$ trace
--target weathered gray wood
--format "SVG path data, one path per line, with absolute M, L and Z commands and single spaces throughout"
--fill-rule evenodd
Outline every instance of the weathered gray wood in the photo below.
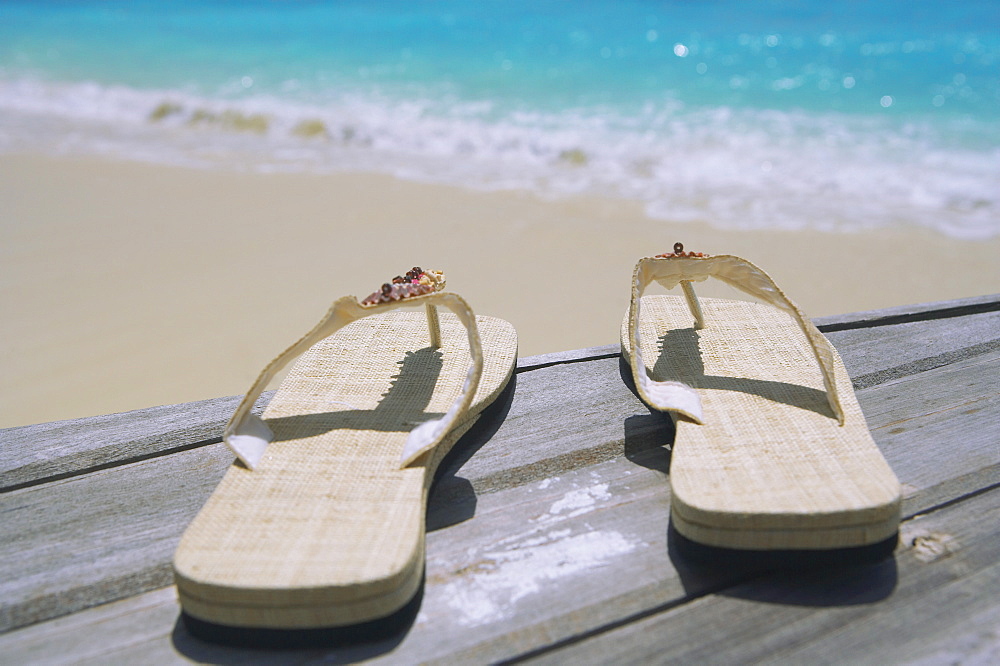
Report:
M 861 377 L 861 387 L 871 386 L 889 370 L 897 377 L 928 369 L 1000 347 L 1000 294 L 921 304 L 817 318 L 813 321 L 835 345 L 843 356 L 854 381 Z M 529 369 L 568 362 L 613 356 L 619 353 L 619 344 L 601 346 L 519 359 L 518 369 Z M 871 348 L 873 328 L 880 329 L 876 346 Z M 923 361 L 924 366 L 910 369 L 907 363 Z
M 544 366 L 530 372 L 518 374 L 512 404 L 493 436 L 474 451 L 459 451 L 460 476 L 470 480 L 477 493 L 485 493 L 516 486 L 620 456 L 624 451 L 626 435 L 650 446 L 662 444 L 672 431 L 669 417 L 657 414 L 646 419 L 628 420 L 638 414 L 649 414 L 649 410 L 628 389 L 622 380 L 619 358 L 613 357 L 591 361 Z
M 712 629 L 693 636 L 679 629 L 673 633 L 686 648 L 710 655 L 719 634 L 731 644 L 731 661 L 745 661 L 747 647 L 759 648 L 761 626 L 746 618 L 770 613 L 762 629 L 771 646 L 803 646 L 802 622 L 812 631 L 803 638 L 818 642 L 828 631 L 837 637 L 833 657 L 845 646 L 839 637 L 846 612 L 855 632 L 866 628 L 879 604 L 897 603 L 903 593 L 909 612 L 900 614 L 890 605 L 875 616 L 894 637 L 915 620 L 932 626 L 940 621 L 936 605 L 941 598 L 955 631 L 937 626 L 932 647 L 941 651 L 960 644 L 940 641 L 960 635 L 986 649 L 989 645 L 986 621 L 999 603 L 992 595 L 978 594 L 976 609 L 963 597 L 997 583 L 998 492 L 985 493 L 905 524 L 898 575 L 889 567 L 828 572 L 790 579 L 761 578 L 751 572 L 725 571 L 678 572 L 669 557 L 664 521 L 668 512 L 662 475 L 619 459 L 527 487 L 498 492 L 482 498 L 476 520 L 434 533 L 429 541 L 427 589 L 419 618 L 407 635 L 375 645 L 356 645 L 324 652 L 322 661 L 349 661 L 365 657 L 393 663 L 438 660 L 480 662 L 508 658 L 560 640 L 570 641 L 570 654 L 555 653 L 557 660 L 582 659 L 571 640 L 624 620 L 658 608 L 698 608 L 708 600 L 726 605 L 727 612 L 712 612 L 693 625 L 714 622 Z M 36 659 L 75 653 L 80 642 L 90 658 L 167 663 L 182 657 L 205 662 L 253 659 L 257 653 L 206 645 L 188 636 L 176 622 L 178 610 L 172 590 L 162 590 L 138 598 L 0 636 L 0 649 L 7 655 Z M 955 550 L 958 543 L 967 559 L 922 582 L 911 577 L 906 557 L 933 564 L 938 546 Z M 612 642 L 612 652 L 622 643 L 655 646 L 654 656 L 666 652 L 658 642 L 664 633 L 658 627 Z M 617 662 L 637 656 L 613 654 L 581 648 L 583 661 Z M 494 517 L 514 513 L 523 519 L 508 532 L 496 534 Z M 319 657 L 315 650 L 281 654 L 290 663 L 310 662 Z M 99 624 L 104 635 L 130 637 L 102 644 L 88 637 Z M 968 558 L 994 567 L 984 572 L 965 568 Z M 974 534 L 954 527 L 954 514 L 971 523 Z M 655 451 L 647 451 L 636 460 L 655 466 Z M 820 647 L 802 656 L 811 662 L 823 654 Z M 673 622 L 674 610 L 663 613 L 664 622 Z
M 568 351 L 550 353 L 534 356 L 518 358 L 517 370 L 522 372 L 552 365 L 593 360 L 606 357 L 613 357 L 620 354 L 620 344 L 609 344 L 600 346 Z
M 0 545 L 0 631 L 170 583 L 169 560 L 181 533 L 214 488 L 232 457 L 224 446 L 216 444 L 1 495 L 0 515 L 5 518 L 2 529 L 5 539 Z M 493 446 L 492 453 L 474 456 L 475 463 L 459 479 L 444 477 L 433 495 L 428 521 L 430 527 L 472 515 L 463 508 L 478 495 L 551 475 L 555 462 L 532 468 L 532 463 L 554 459 L 566 470 L 621 455 L 624 445 L 622 415 L 609 425 L 601 423 L 609 435 L 582 443 L 560 432 L 557 422 L 548 422 L 549 432 L 562 434 L 540 447 L 533 441 L 519 441 L 523 428 L 530 429 L 530 419 L 508 417 L 502 426 L 511 428 L 512 455 L 502 444 Z M 562 390 L 572 391 L 572 375 L 559 378 L 560 368 L 545 368 L 540 380 L 551 387 L 557 379 Z M 532 382 L 527 382 L 525 407 L 510 409 L 516 415 L 531 409 Z M 486 428 L 476 428 L 470 446 L 458 447 L 457 454 L 476 447 L 475 439 Z M 602 371 L 614 375 L 617 365 L 606 363 Z M 588 398 L 586 393 L 566 402 Z M 587 422 L 576 424 L 586 432 Z M 621 389 L 639 407 L 633 396 Z
M 1000 311 L 975 316 L 907 323 L 870 329 L 858 329 L 827 333 L 827 337 L 833 342 L 843 358 L 856 388 L 863 388 L 977 356 L 990 351 L 1000 350 Z M 878 331 L 877 339 L 873 340 L 872 331 Z
M 442 479 L 432 498 L 429 525 L 444 525 L 475 512 L 476 519 L 432 532 L 428 538 L 428 580 L 422 614 L 434 629 L 425 636 L 417 625 L 393 654 L 434 656 L 437 642 L 490 660 L 537 647 L 541 636 L 556 639 L 614 622 L 651 607 L 680 603 L 699 590 L 714 589 L 738 581 L 745 572 L 725 572 L 718 577 L 700 579 L 696 591 L 676 573 L 665 541 L 669 496 L 664 474 L 669 460 L 654 434 L 664 434 L 669 419 L 646 412 L 617 421 L 622 446 L 605 461 L 587 461 L 573 469 L 540 476 L 520 459 L 534 456 L 540 469 L 547 469 L 544 446 L 529 438 L 507 437 L 503 429 L 526 427 L 509 415 L 495 435 L 454 476 Z M 223 452 L 214 473 L 219 475 L 230 458 L 220 445 L 93 474 L 60 484 L 88 489 L 68 493 L 69 499 L 83 494 L 96 501 L 121 489 L 122 478 L 139 478 L 133 493 L 164 476 L 155 501 L 170 503 L 173 484 L 183 480 L 187 499 L 179 509 L 163 506 L 154 515 L 133 512 L 134 496 L 115 503 L 119 508 L 98 517 L 80 518 L 57 501 L 50 508 L 53 516 L 95 527 L 115 545 L 105 543 L 116 559 L 99 565 L 113 569 L 95 573 L 94 595 L 119 591 L 126 562 L 136 571 L 127 580 L 133 594 L 170 580 L 166 565 L 180 532 L 214 485 L 204 473 L 186 477 L 184 470 L 171 469 L 163 475 L 146 471 L 186 457 L 193 460 L 209 449 Z M 967 482 L 980 468 L 962 468 L 964 448 L 950 451 L 951 463 L 943 466 L 933 457 L 941 449 L 936 441 L 923 441 L 918 429 L 893 434 L 899 443 L 886 452 L 909 489 L 908 507 L 925 507 L 970 493 L 970 485 L 953 486 L 951 497 L 941 497 L 941 484 L 959 478 Z M 953 394 L 970 379 L 995 376 L 995 357 L 988 363 L 968 362 L 969 368 L 939 368 L 911 379 L 914 395 L 923 396 L 919 385 L 939 386 L 943 395 Z M 34 547 L 15 546 L 22 554 L 54 546 L 59 553 L 78 552 L 90 558 L 95 547 L 87 533 L 71 535 L 59 546 L 63 524 L 56 522 Z M 609 365 L 610 359 L 575 365 L 575 372 L 563 377 L 555 366 L 538 370 L 543 386 L 566 385 L 590 366 Z M 881 405 L 891 395 L 905 411 L 907 400 L 899 401 L 897 385 L 882 385 L 859 393 L 863 404 Z M 969 415 L 952 408 L 939 417 L 980 423 L 971 433 L 988 433 L 992 415 L 984 410 Z M 80 562 L 74 560 L 57 569 L 50 562 L 40 568 L 65 572 L 65 585 L 81 574 Z M 147 582 L 141 577 L 152 556 L 162 562 L 160 583 Z M 893 411 L 875 409 L 870 417 L 876 433 L 892 423 Z M 134 533 L 154 536 L 159 550 L 154 554 L 131 538 Z M 44 486 L 10 494 L 14 497 L 33 494 L 52 502 L 53 490 Z M 981 457 L 973 446 L 972 465 L 995 464 L 997 458 Z M 522 375 L 518 391 L 533 401 L 530 383 Z M 628 429 L 629 418 L 654 423 L 652 427 Z M 162 532 L 162 515 L 170 515 L 173 533 Z M 42 611 L 52 612 L 52 602 L 60 596 L 43 597 Z M 621 575 L 609 578 L 596 575 L 608 567 Z M 902 472 L 923 474 L 914 485 Z M 455 635 L 442 631 L 441 625 L 455 625 Z M 923 497 L 921 488 L 934 490 L 930 501 Z M 28 598 L 23 605 L 38 608 L 37 600 Z M 493 445 L 512 455 L 487 451 Z M 560 446 L 555 446 L 555 457 L 566 456 Z M 996 482 L 989 473 L 979 483 Z M 463 611 L 471 614 L 464 625 L 461 619 Z M 927 460 L 926 464 L 904 464 L 913 460 Z M 519 472 L 508 476 L 504 466 Z M 43 513 L 41 525 L 52 519 Z M 521 413 L 515 403 L 509 412 Z M 108 477 L 100 486 L 94 479 Z
M 578 586 L 562 578 L 549 589 L 541 583 L 534 604 L 507 601 L 500 592 L 477 599 L 487 617 L 493 608 L 505 608 L 510 614 L 494 618 L 505 630 L 493 636 L 477 632 L 475 645 L 469 645 L 471 636 L 448 637 L 447 642 L 455 651 L 440 657 L 479 661 L 509 658 L 517 650 L 533 643 L 542 645 L 626 618 L 649 608 L 681 604 L 707 590 L 726 587 L 748 573 L 737 571 L 713 571 L 693 579 L 678 573 L 668 555 L 665 530 L 669 494 L 665 482 L 645 467 L 666 470 L 666 452 L 644 446 L 631 455 L 639 467 L 624 481 L 625 473 L 612 471 L 624 460 L 620 458 L 552 479 L 549 485 L 571 478 L 582 484 L 593 478 L 586 495 L 575 495 L 584 505 L 587 496 L 604 497 L 603 483 L 608 483 L 608 505 L 600 505 L 582 515 L 588 533 L 618 533 L 619 537 L 604 538 L 608 542 L 653 544 L 653 549 L 618 555 L 611 566 L 617 575 L 607 579 L 593 574 Z M 489 558 L 474 558 L 481 551 L 466 544 L 495 543 L 496 525 L 477 509 L 476 523 L 482 532 L 458 539 L 473 555 L 466 560 L 452 561 L 452 568 L 474 578 L 466 593 L 452 577 L 445 587 L 448 598 L 475 598 L 475 591 L 503 589 L 502 585 L 492 585 L 486 576 L 493 572 L 502 581 L 503 559 L 509 552 L 530 552 L 530 548 L 518 543 L 508 552 L 494 545 Z M 946 394 L 964 385 L 969 375 L 992 378 L 996 369 L 984 362 L 957 373 L 942 368 L 923 374 L 921 381 L 932 387 L 951 382 L 941 390 Z M 919 482 L 933 492 L 928 501 L 916 484 L 909 484 L 908 507 L 924 509 L 941 500 L 942 480 L 930 474 Z M 508 514 L 531 519 L 539 514 L 517 500 L 513 491 L 480 497 L 480 503 L 498 501 Z M 921 447 L 935 445 L 900 432 L 897 455 L 920 458 Z M 437 655 L 413 635 L 393 655 L 403 660 L 410 654 Z M 985 411 L 979 421 L 981 441 L 988 444 L 991 418 Z M 554 532 L 566 531 L 565 540 L 574 538 L 574 518 L 558 524 Z M 916 469 L 935 468 L 943 477 L 960 472 L 940 466 L 932 459 Z M 941 417 L 959 422 L 973 418 L 955 409 Z M 557 540 L 553 544 L 573 562 L 572 548 Z M 899 388 L 886 386 L 861 392 L 877 396 Z M 950 501 L 971 491 L 971 487 L 954 487 Z M 982 487 L 996 482 L 993 474 L 977 477 Z M 645 490 L 633 496 L 624 491 L 618 483 Z M 544 577 L 548 568 L 539 561 L 536 576 Z M 501 527 L 500 534 L 516 533 L 516 526 Z M 461 608 L 453 608 L 452 622 L 460 621 Z M 624 511 L 614 501 L 620 497 L 629 505 Z M 512 572 L 509 580 L 523 580 L 526 575 Z M 560 498 L 580 491 L 562 488 Z M 998 456 L 984 460 L 996 469 Z M 894 413 L 882 411 L 879 416 L 892 418 Z M 431 603 L 434 595 L 429 589 L 426 603 Z M 961 457 L 961 451 L 952 451 L 953 457 Z
M 954 496 L 943 498 L 929 492 L 919 500 L 915 497 L 917 490 L 926 490 L 978 470 L 993 472 L 994 483 L 1000 477 L 1000 350 L 888 383 L 858 393 L 874 437 L 904 484 L 904 510 L 911 515 Z
M 519 364 L 516 390 L 486 416 L 445 465 L 429 506 L 428 579 L 421 617 L 403 641 L 324 654 L 324 660 L 381 656 L 387 660 L 446 659 L 459 653 L 476 660 L 500 659 L 600 628 L 663 605 L 685 604 L 692 597 L 745 582 L 746 572 L 722 572 L 693 584 L 679 575 L 668 557 L 665 528 L 669 495 L 664 476 L 670 458 L 661 445 L 673 436 L 668 416 L 652 414 L 628 391 L 615 345 L 557 358 L 535 357 Z M 146 439 L 151 430 L 140 427 L 121 440 L 148 452 L 135 463 L 110 449 L 105 464 L 76 466 L 75 477 L 49 482 L 36 475 L 35 486 L 0 494 L 0 556 L 0 627 L 21 626 L 155 588 L 170 582 L 169 560 L 178 537 L 233 458 L 222 445 L 179 446 L 190 434 L 162 444 Z M 1000 330 L 990 312 L 949 317 L 951 336 L 936 342 L 926 328 L 905 323 L 831 333 L 850 369 L 856 357 L 868 354 L 880 375 L 858 394 L 877 440 L 906 486 L 908 513 L 928 510 L 995 483 L 1000 469 L 998 426 L 998 353 L 989 346 Z M 169 661 L 179 655 L 209 661 L 239 656 L 209 651 L 178 628 L 137 631 L 134 643 L 111 645 L 117 658 L 150 650 Z M 0 653 L 63 621 L 67 627 L 108 610 L 99 608 L 0 636 Z M 183 429 L 185 405 L 159 415 Z M 121 617 L 152 622 L 144 606 Z M 932 329 L 943 320 L 924 313 Z M 923 353 L 900 357 L 900 347 Z
M 50 664 L 93 662 L 98 660 L 109 651 L 133 644 L 168 637 L 178 612 L 176 592 L 173 587 L 167 587 L 39 624 L 23 629 L 0 635 L 0 650 L 11 663 Z M 156 662 L 144 660 L 147 664 Z
M 894 559 L 875 566 L 790 575 L 786 573 L 764 576 L 570 644 L 537 657 L 538 663 L 641 663 L 649 661 L 679 663 L 909 663 L 923 659 L 928 663 L 996 663 L 1000 655 L 1000 597 L 993 593 L 1000 583 L 1000 488 L 907 522 L 902 531 L 903 548 Z
M 6 570 L 0 627 L 10 628 L 170 583 L 169 559 L 181 531 L 211 492 L 232 456 L 219 444 L 0 496 L 0 511 L 8 517 L 3 528 L 12 535 L 6 542 L 9 554 L 0 570 Z M 668 442 L 672 432 L 667 417 L 649 412 L 622 383 L 618 359 L 606 358 L 594 361 L 559 364 L 519 374 L 510 408 L 490 441 L 459 447 L 450 468 L 457 476 L 445 477 L 435 491 L 428 520 L 432 527 L 471 515 L 470 499 L 490 493 L 519 486 Z M 907 380 L 908 388 L 862 391 L 862 401 L 878 440 L 888 442 L 887 455 L 908 488 L 908 507 L 919 507 L 918 490 L 940 485 L 939 492 L 921 501 L 937 503 L 966 490 L 951 483 L 956 479 L 990 471 L 1000 460 L 996 453 L 996 420 L 991 417 L 996 390 L 980 413 L 967 414 L 966 397 L 953 404 L 946 401 L 966 395 L 972 380 L 979 382 L 972 394 L 983 395 L 996 377 L 996 355 L 987 354 L 959 365 L 942 367 Z M 962 448 L 942 447 L 937 439 L 928 440 L 921 429 L 964 432 Z M 925 413 L 927 395 L 941 395 L 929 414 L 899 426 L 897 414 Z M 30 557 L 37 572 L 23 570 L 15 553 Z M 156 534 L 157 538 L 136 540 L 134 535 Z
M 171 643 L 179 611 L 175 589 L 171 586 L 5 634 L 0 635 L 0 650 L 5 662 L 35 665 L 133 663 L 150 666 L 188 662 Z M 247 653 L 243 662 L 257 664 L 292 664 L 310 661 L 321 653 L 315 650 L 304 650 L 298 652 L 280 651 Z M 201 644 L 206 663 L 232 663 L 234 650 L 223 649 Z M 185 635 L 181 641 L 196 642 Z
M 886 326 L 915 321 L 924 321 L 937 318 L 951 318 L 1000 311 L 1000 293 L 945 301 L 928 302 L 891 307 L 868 311 L 863 311 L 815 318 L 814 322 L 825 332 L 857 328 L 869 328 L 873 326 Z
M 0 631 L 20 626 L 172 583 L 170 558 L 183 529 L 204 503 L 233 457 L 223 446 L 214 445 L 113 468 L 82 476 L 0 495 L 0 514 L 2 537 L 0 541 Z
M 609 588 L 616 597 L 622 590 L 607 573 L 621 565 L 645 571 L 645 585 L 664 586 L 655 568 L 641 563 L 666 558 L 665 507 L 661 504 L 643 525 L 631 525 L 624 533 L 618 525 L 640 499 L 660 496 L 664 483 L 662 475 L 623 459 L 601 463 L 596 470 L 584 469 L 552 479 L 479 497 L 476 519 L 433 532 L 428 537 L 427 584 L 419 618 L 400 645 L 396 639 L 373 646 L 351 646 L 330 653 L 336 660 L 379 655 L 402 663 L 443 657 L 458 648 L 471 649 L 490 638 L 504 655 L 513 648 L 534 644 L 508 640 L 512 630 L 531 631 L 531 626 L 553 614 L 562 615 L 562 600 L 566 594 L 578 605 L 599 607 Z M 11 655 L 37 650 L 42 643 L 57 651 L 59 645 L 69 647 L 82 627 L 74 622 L 67 632 L 39 625 L 0 636 L 0 650 Z M 183 629 L 174 629 L 171 622 L 144 652 L 169 652 L 175 648 L 165 641 L 175 641 L 194 661 L 209 661 L 217 649 L 189 639 Z M 496 521 L 514 512 L 523 518 L 506 532 L 496 530 Z M 672 581 L 675 591 L 682 591 L 677 580 Z M 128 617 L 118 621 L 129 624 L 134 618 Z M 568 556 L 577 557 L 558 566 Z M 154 619 L 147 613 L 142 622 Z M 574 625 L 572 618 L 562 620 Z
M 0 493 L 14 489 L 189 448 L 217 440 L 239 397 L 231 397 L 152 408 L 130 412 L 0 430 Z M 1000 346 L 1000 296 L 987 296 L 816 319 L 843 355 L 853 378 L 863 387 L 959 360 Z M 616 356 L 619 346 L 611 345 L 524 358 L 518 361 L 519 372 Z M 900 324 L 889 326 L 885 322 L 903 319 L 908 322 L 917 318 L 916 325 Z M 261 411 L 272 393 L 265 393 L 254 408 Z M 870 329 L 880 327 L 878 337 L 873 341 Z
M 117 465 L 138 461 L 157 455 L 162 455 L 219 440 L 224 426 L 240 401 L 240 395 L 178 405 L 162 406 L 116 414 L 18 427 L 0 430 L 0 493 Z M 271 391 L 262 395 L 253 410 L 259 414 L 273 395 Z

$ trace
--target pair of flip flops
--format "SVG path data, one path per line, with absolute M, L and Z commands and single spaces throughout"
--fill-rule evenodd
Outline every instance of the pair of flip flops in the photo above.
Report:
M 173 562 L 178 593 L 188 626 L 197 634 L 216 639 L 227 632 L 310 631 L 357 627 L 399 613 L 419 591 L 424 562 L 424 516 L 429 488 L 442 458 L 505 388 L 516 364 L 517 340 L 513 326 L 497 318 L 476 316 L 459 295 L 443 291 L 443 274 L 416 268 L 362 301 L 347 296 L 337 301 L 317 326 L 268 365 L 245 397 L 223 434 L 238 458 L 181 539 Z M 871 438 L 841 359 L 823 336 L 761 269 L 735 256 L 704 256 L 675 247 L 674 253 L 640 260 L 635 269 L 631 304 L 622 326 L 622 355 L 631 367 L 638 395 L 653 408 L 670 412 L 677 427 L 670 472 L 672 496 L 671 522 L 678 533 L 696 544 L 739 551 L 860 549 L 893 538 L 899 522 L 900 486 Z M 696 298 L 691 284 L 715 276 L 768 303 Z M 250 409 L 270 380 L 294 359 L 298 358 L 260 419 Z M 686 297 L 642 295 L 652 281 L 683 288 Z M 424 306 L 424 312 L 399 310 L 406 306 Z

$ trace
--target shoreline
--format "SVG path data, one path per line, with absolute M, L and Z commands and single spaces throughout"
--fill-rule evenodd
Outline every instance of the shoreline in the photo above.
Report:
M 312 326 L 334 299 L 349 293 L 362 298 L 388 279 L 416 264 L 446 271 L 449 289 L 462 294 L 478 314 L 507 318 L 519 331 L 521 357 L 613 343 L 628 301 L 632 268 L 637 258 L 670 250 L 678 239 L 690 250 L 742 255 L 761 267 L 812 317 L 1000 292 L 1000 238 L 963 242 L 927 230 L 892 229 L 852 233 L 718 230 L 701 223 L 672 223 L 649 219 L 638 202 L 581 196 L 548 201 L 523 191 L 485 192 L 410 182 L 379 174 L 268 174 L 207 171 L 96 158 L 0 155 L 0 198 L 6 210 L 0 236 L 4 256 L 0 276 L 0 336 L 5 341 L 0 367 L 8 387 L 0 412 L 0 428 L 243 393 L 265 363 Z M 702 284 L 699 294 L 726 296 L 734 293 L 725 286 Z

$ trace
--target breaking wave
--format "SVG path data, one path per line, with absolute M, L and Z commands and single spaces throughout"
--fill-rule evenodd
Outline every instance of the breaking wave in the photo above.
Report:
M 961 239 L 982 239 L 1000 235 L 1000 127 L 960 116 L 929 118 L 687 106 L 669 97 L 632 108 L 595 106 L 551 111 L 498 107 L 487 101 L 463 101 L 436 90 L 433 94 L 329 93 L 327 100 L 309 100 L 280 94 L 210 97 L 180 90 L 147 90 L 90 83 L 57 83 L 25 77 L 0 78 L 0 152 L 95 155 L 198 168 L 321 173 L 348 171 L 380 172 L 415 181 L 447 183 L 480 189 L 526 189 L 548 198 L 583 193 L 640 200 L 651 216 L 672 221 L 704 221 L 720 227 L 742 229 L 814 229 L 848 231 L 897 226 L 922 227 Z

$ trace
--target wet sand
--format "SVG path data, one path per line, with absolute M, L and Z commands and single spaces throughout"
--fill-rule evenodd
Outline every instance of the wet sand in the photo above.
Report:
M 811 317 L 1000 292 L 1000 239 L 965 243 L 932 232 L 893 230 L 853 234 L 721 231 L 702 224 L 649 220 L 639 203 L 590 197 L 547 201 L 525 192 L 477 192 L 453 187 L 412 183 L 370 174 L 308 175 L 213 172 L 92 159 L 0 155 L 0 373 L 3 383 L 0 428 L 243 393 L 266 362 L 312 326 L 335 298 L 349 293 L 363 298 L 387 279 L 415 265 L 446 270 L 449 288 L 465 296 L 477 313 L 505 318 L 518 327 L 521 356 L 614 343 L 628 299 L 634 259 L 669 250 L 678 239 L 690 250 L 741 255 L 760 265 Z M 730 295 L 728 287 L 704 285 L 699 294 Z

